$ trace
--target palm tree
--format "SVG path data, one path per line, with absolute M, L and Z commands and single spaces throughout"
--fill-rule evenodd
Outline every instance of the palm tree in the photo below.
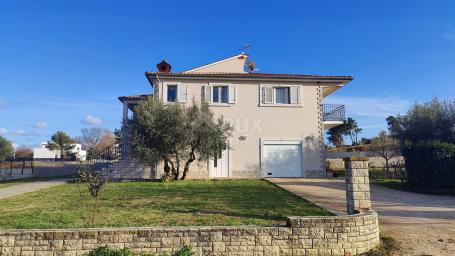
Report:
M 60 161 L 63 162 L 64 155 L 65 155 L 71 150 L 74 148 L 74 145 L 70 145 L 74 142 L 73 141 L 67 134 L 61 131 L 57 131 L 51 138 L 51 141 L 49 141 L 47 147 L 51 150 L 59 150 L 60 152 Z

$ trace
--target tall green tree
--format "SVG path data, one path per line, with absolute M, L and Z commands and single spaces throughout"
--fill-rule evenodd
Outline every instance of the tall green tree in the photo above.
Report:
M 140 159 L 152 165 L 160 161 L 164 161 L 164 171 L 167 176 L 171 176 L 174 179 L 186 179 L 191 165 L 196 159 L 205 160 L 215 156 L 218 152 L 218 149 L 226 147 L 228 138 L 232 129 L 230 125 L 222 119 L 214 120 L 213 115 L 205 102 L 199 105 L 194 102 L 190 107 L 185 107 L 184 105 L 171 103 L 165 104 L 155 98 L 150 97 L 139 104 L 135 109 L 135 118 L 133 122 L 133 147 Z M 181 164 L 183 164 L 183 174 L 181 174 Z
M 11 157 L 13 157 L 14 151 L 14 149 L 12 143 L 4 137 L 0 136 L 0 162 L 2 162 Z
M 74 147 L 73 143 L 74 143 L 70 136 L 69 136 L 65 133 L 61 131 L 57 131 L 56 133 L 52 135 L 51 139 L 52 140 L 48 142 L 47 148 L 51 150 L 59 150 L 60 152 L 60 161 L 63 162 L 64 157 L 67 156 Z
M 431 101 L 423 103 L 417 103 L 413 105 L 407 113 L 387 118 L 389 129 L 394 137 L 399 140 L 401 152 L 405 160 L 406 181 L 410 186 L 420 189 L 455 189 L 455 101 L 442 101 L 434 97 Z
M 438 141 L 451 143 L 455 143 L 455 101 L 442 101 L 437 98 L 434 98 L 430 101 L 422 104 L 416 103 L 411 108 L 405 115 L 398 115 L 395 117 L 389 117 L 387 120 L 389 128 L 394 136 L 401 141 L 415 142 L 422 141 Z

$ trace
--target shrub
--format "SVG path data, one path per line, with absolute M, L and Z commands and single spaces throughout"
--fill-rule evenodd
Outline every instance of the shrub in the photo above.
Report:
M 193 256 L 197 254 L 193 251 L 193 248 L 189 245 L 184 246 L 182 249 L 181 249 L 175 253 L 175 256 Z
M 111 249 L 110 247 L 106 246 L 102 246 L 93 251 L 92 251 L 86 256 L 134 256 L 133 252 L 132 252 L 127 248 L 122 249 L 118 250 Z
M 455 144 L 436 141 L 431 142 L 407 143 L 402 146 L 402 152 L 405 159 L 406 175 L 406 182 L 412 187 L 422 189 L 455 189 Z
M 140 255 L 134 253 L 127 248 L 117 250 L 113 249 L 108 246 L 102 246 L 95 249 L 95 250 L 88 253 L 87 256 L 138 256 Z M 190 245 L 186 245 L 178 251 L 173 254 L 173 256 L 193 256 L 197 254 L 193 251 L 193 249 Z M 142 256 L 170 256 L 166 253 L 153 253 L 151 254 L 139 254 Z

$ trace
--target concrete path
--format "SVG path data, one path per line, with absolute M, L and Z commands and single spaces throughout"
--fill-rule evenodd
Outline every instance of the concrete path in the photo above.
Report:
M 448 196 L 426 195 L 389 189 L 381 186 L 371 185 L 371 194 L 373 209 L 378 212 L 379 216 L 381 230 L 387 234 L 393 237 L 401 244 L 402 250 L 398 255 L 455 255 L 455 196 Z M 272 178 L 268 180 L 308 200 L 337 214 L 346 214 L 346 200 L 344 179 L 328 179 Z
M 16 185 L 1 189 L 0 190 L 0 199 L 6 198 L 18 195 L 25 193 L 37 191 L 38 190 L 47 188 L 63 184 L 67 181 L 61 180 L 50 180 L 48 181 L 38 181 L 28 182 L 21 184 Z

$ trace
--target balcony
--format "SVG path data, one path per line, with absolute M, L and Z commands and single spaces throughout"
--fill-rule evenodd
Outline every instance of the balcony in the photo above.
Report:
M 332 104 L 323 104 L 322 106 L 323 114 L 323 118 L 324 128 L 327 129 L 343 124 L 343 122 L 345 118 L 345 107 L 344 105 Z

